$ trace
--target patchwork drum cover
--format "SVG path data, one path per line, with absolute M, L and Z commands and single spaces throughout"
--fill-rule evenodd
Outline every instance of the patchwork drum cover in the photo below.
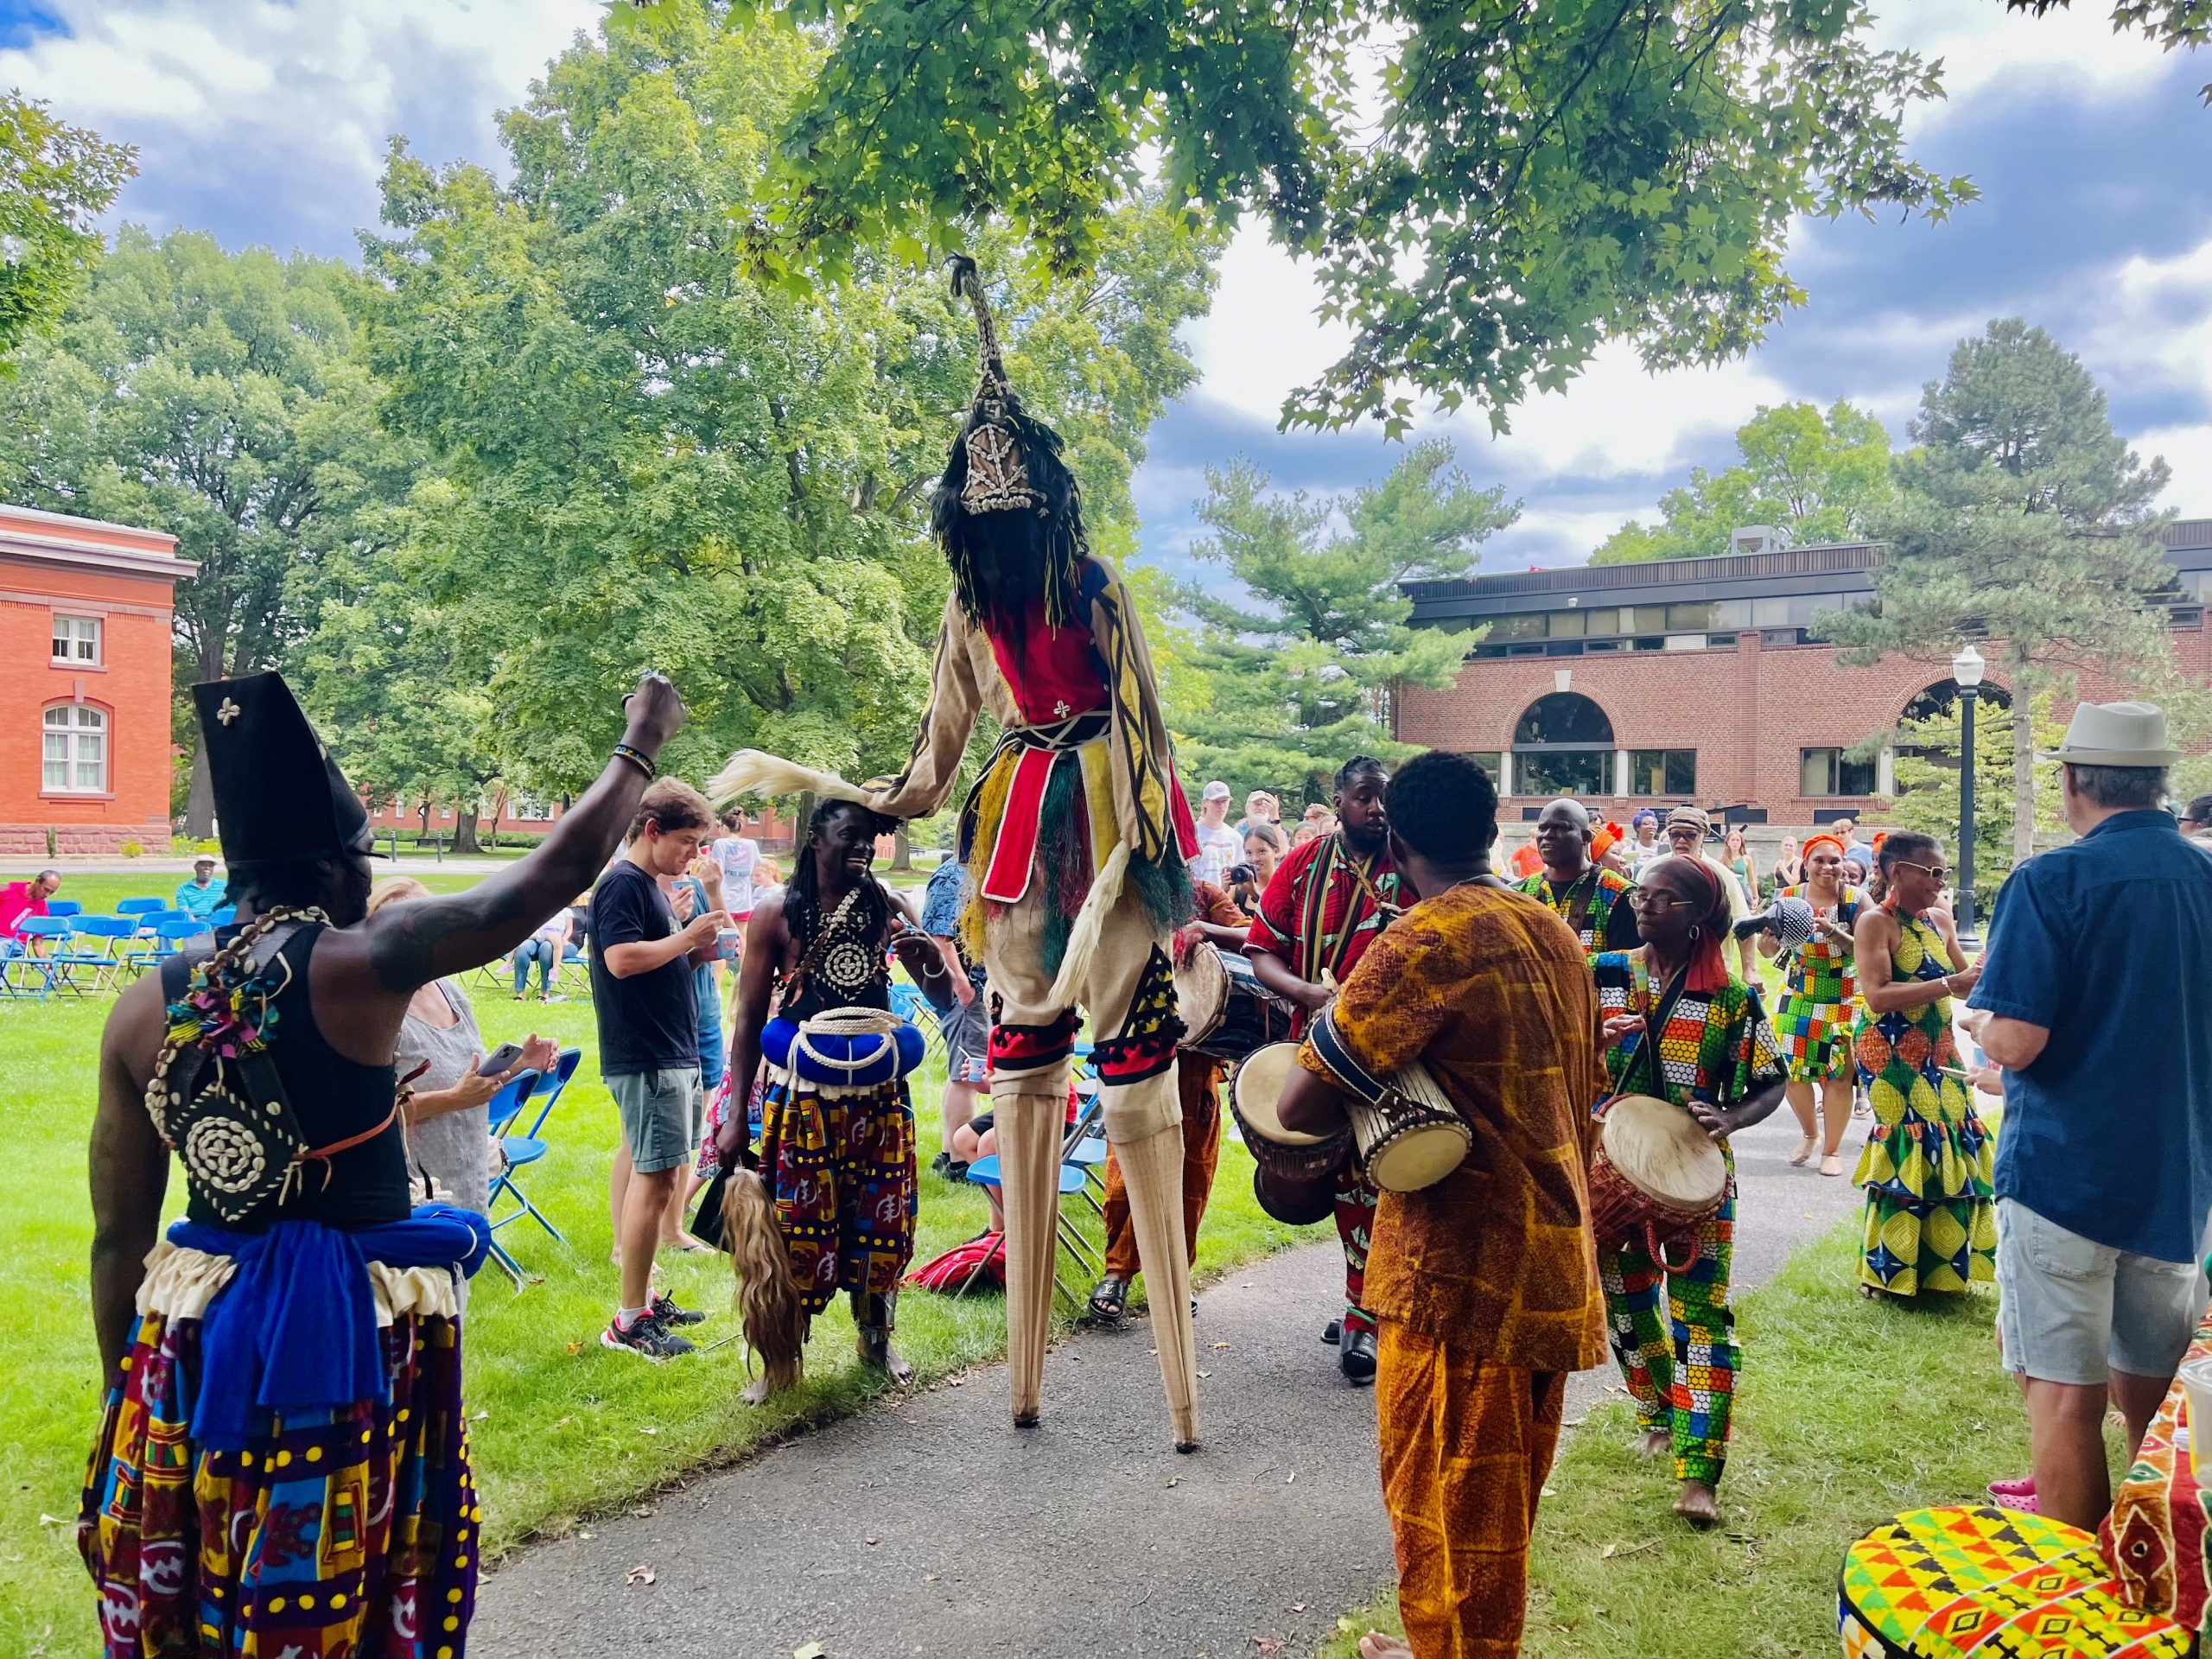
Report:
M 1847 1551 L 1839 1587 L 1839 1629 L 1846 1659 L 2187 1659 L 2197 1652 L 2195 1636 L 2167 1619 L 2124 1606 L 2092 1535 L 2037 1516 L 1983 1507 L 1914 1510 L 1872 1530 Z

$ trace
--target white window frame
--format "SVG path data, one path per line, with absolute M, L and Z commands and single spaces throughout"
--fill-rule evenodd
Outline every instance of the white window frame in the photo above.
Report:
M 87 703 L 61 703 L 45 706 L 41 714 L 41 791 L 42 794 L 99 796 L 111 793 L 111 721 L 106 711 Z M 89 763 L 97 767 L 97 781 L 88 784 L 81 781 L 82 770 Z M 53 781 L 52 768 L 60 766 L 61 782 Z M 59 759 L 55 758 L 54 739 L 60 739 Z M 88 763 L 85 754 L 89 747 L 95 758 Z
M 53 652 L 50 660 L 54 665 L 74 668 L 98 668 L 105 665 L 105 618 L 57 611 L 52 616 L 52 645 L 60 648 Z M 81 654 L 81 648 L 89 644 L 91 655 Z

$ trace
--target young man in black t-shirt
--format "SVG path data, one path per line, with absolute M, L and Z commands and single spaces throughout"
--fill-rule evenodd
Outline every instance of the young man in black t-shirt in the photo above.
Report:
M 658 883 L 681 874 L 696 855 L 711 818 L 704 798 L 678 779 L 658 779 L 640 799 L 625 851 L 603 874 L 594 891 L 591 969 L 603 1076 L 617 1103 L 632 1172 L 624 1193 L 618 1231 L 622 1283 L 620 1306 L 601 1344 L 658 1360 L 694 1351 L 671 1327 L 702 1318 L 651 1292 L 651 1273 L 664 1217 L 700 1141 L 702 1105 L 693 969 L 712 957 L 718 930 L 730 924 L 725 910 L 706 910 L 681 925 Z

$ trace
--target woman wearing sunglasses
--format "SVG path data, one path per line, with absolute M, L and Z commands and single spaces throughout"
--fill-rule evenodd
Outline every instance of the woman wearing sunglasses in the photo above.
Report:
M 1697 1226 L 1694 1257 L 1678 1273 L 1662 1266 L 1640 1239 L 1598 1250 L 1611 1344 L 1637 1408 L 1645 1455 L 1671 1454 L 1681 1491 L 1674 1509 L 1695 1525 L 1711 1525 L 1719 1518 L 1716 1492 L 1726 1458 L 1735 1375 L 1741 1364 L 1729 1299 L 1736 1187 L 1728 1136 L 1770 1116 L 1783 1097 L 1785 1068 L 1758 990 L 1729 972 L 1721 950 L 1730 933 L 1729 874 L 1697 856 L 1675 855 L 1652 861 L 1630 894 L 1643 944 L 1638 950 L 1593 955 L 1611 1090 L 1660 1097 L 1687 1111 L 1729 1157 L 1729 1186 L 1720 1210 Z
M 1858 1075 L 1868 1090 L 1876 1119 L 1853 1179 L 1866 1192 L 1865 1252 L 1860 1275 L 1861 1294 L 1911 1299 L 1924 1293 L 1963 1293 L 1971 1283 L 1993 1281 L 1996 1230 L 1993 1191 L 1994 1143 L 1980 1121 L 1961 1073 L 1952 1025 L 1953 999 L 1971 993 L 1981 969 L 1967 963 L 1948 912 L 1937 906 L 1950 874 L 1939 842 L 1924 834 L 1899 830 L 1890 834 L 1877 854 L 1876 905 L 1862 908 L 1853 932 L 1862 1010 L 1853 1038 Z

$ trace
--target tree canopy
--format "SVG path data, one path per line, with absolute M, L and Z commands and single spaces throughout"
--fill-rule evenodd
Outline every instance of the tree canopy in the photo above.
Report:
M 1498 423 L 1529 391 L 1562 386 L 1607 339 L 1633 340 L 1654 368 L 1740 353 L 1802 296 L 1783 265 L 1793 218 L 1879 211 L 1943 215 L 1973 188 L 1914 163 L 1902 136 L 1908 112 L 1941 92 L 1936 69 L 1910 52 L 1877 50 L 1863 0 L 1745 0 L 1687 8 L 1662 0 L 1484 0 L 1442 8 L 1412 0 L 969 0 L 957 8 L 900 0 L 784 0 L 774 14 L 831 42 L 808 92 L 785 126 L 752 248 L 765 268 L 796 281 L 862 269 L 878 247 L 913 258 L 977 215 L 1002 213 L 1053 273 L 1088 272 L 1105 253 L 1112 210 L 1156 171 L 1169 205 L 1224 226 L 1247 211 L 1264 215 L 1280 245 L 1314 258 L 1326 315 L 1351 327 L 1346 355 L 1285 404 L 1286 422 L 1331 426 L 1376 416 L 1395 434 L 1424 394 L 1449 408 L 1471 397 Z M 615 12 L 626 29 L 677 34 L 698 16 L 701 0 L 652 0 Z
M 1694 467 L 1688 486 L 1669 492 L 1661 500 L 1662 523 L 1650 529 L 1632 519 L 1599 546 L 1590 562 L 1600 564 L 1726 555 L 1733 529 L 1764 524 L 1781 529 L 1791 544 L 1856 539 L 1865 535 L 1870 515 L 1892 495 L 1890 437 L 1879 422 L 1842 399 L 1824 412 L 1808 402 L 1764 407 L 1736 432 L 1740 462 L 1717 474 Z
M 373 786 L 463 790 L 492 777 L 550 794 L 578 788 L 602 765 L 620 692 L 650 665 L 683 687 L 691 717 L 666 764 L 696 777 L 746 743 L 859 776 L 903 760 L 918 716 L 948 575 L 926 533 L 926 499 L 977 379 L 976 329 L 938 272 L 864 257 L 847 283 L 803 293 L 765 285 L 740 256 L 772 143 L 818 66 L 818 48 L 785 28 L 729 26 L 690 6 L 653 35 L 617 27 L 564 53 L 503 128 L 512 181 L 471 165 L 434 169 L 395 142 L 384 179 L 385 233 L 364 238 L 378 294 L 367 338 L 392 425 L 425 454 L 400 543 L 326 604 L 312 658 L 345 755 Z M 995 283 L 1012 376 L 1032 409 L 1063 431 L 1102 550 L 1129 543 L 1129 481 L 1158 410 L 1195 378 L 1174 332 L 1210 302 L 1215 238 L 1192 236 L 1156 205 L 1125 203 L 1100 227 L 1100 260 L 1084 284 Z M 990 272 L 1015 267 L 1005 231 L 976 226 L 963 238 Z
M 1211 575 L 1183 585 L 1179 605 L 1197 629 L 1197 651 L 1170 635 L 1166 709 L 1189 784 L 1203 772 L 1271 780 L 1287 788 L 1316 788 L 1353 753 L 1397 755 L 1412 752 L 1392 741 L 1389 699 L 1396 684 L 1448 686 L 1464 658 L 1469 637 L 1412 628 L 1401 582 L 1464 576 L 1478 563 L 1481 542 L 1519 516 L 1501 487 L 1478 488 L 1457 465 L 1447 442 L 1416 443 L 1382 481 L 1337 497 L 1273 492 L 1268 476 L 1246 460 L 1207 471 L 1209 493 L 1198 512 L 1213 534 L 1192 546 L 1193 557 L 1224 569 L 1230 583 Z
M 1964 638 L 1997 641 L 1992 671 L 2016 702 L 2063 682 L 2082 667 L 2154 671 L 2171 647 L 2155 602 L 2171 587 L 2152 505 L 2170 478 L 2163 460 L 2143 463 L 2112 428 L 2105 397 L 2084 366 L 2044 330 L 2011 318 L 1956 346 L 1943 380 L 1929 382 L 1910 432 L 1918 447 L 1897 460 L 1897 494 L 1872 517 L 1872 531 L 1891 545 L 1889 561 L 1876 572 L 1877 607 L 1823 617 L 1821 626 L 1857 663 L 1893 653 L 1946 661 Z M 2013 721 L 2016 855 L 2031 851 L 2034 821 L 2031 721 Z
M 0 359 L 13 353 L 34 331 L 57 321 L 101 254 L 102 242 L 93 221 L 111 205 L 121 187 L 136 171 L 135 149 L 106 143 L 94 133 L 55 119 L 46 104 L 0 91 Z
M 406 485 L 404 448 L 378 425 L 376 389 L 357 352 L 360 274 L 340 262 L 252 250 L 229 255 L 207 234 L 176 232 L 159 239 L 127 226 L 60 327 L 23 347 L 16 376 L 0 385 L 0 494 L 36 506 L 158 528 L 178 537 L 180 555 L 200 567 L 175 589 L 175 624 L 186 674 L 205 679 L 275 667 L 314 625 L 327 569 L 392 534 L 386 511 Z M 193 793 L 192 832 L 206 835 L 213 817 L 202 775 Z

